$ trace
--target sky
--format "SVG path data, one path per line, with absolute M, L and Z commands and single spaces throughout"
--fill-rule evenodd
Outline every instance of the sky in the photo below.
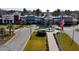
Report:
M 79 1 L 77 0 L 0 0 L 0 8 L 9 9 L 23 10 L 20 8 L 25 8 L 29 10 L 37 9 L 38 8 L 42 10 L 42 11 L 46 11 L 48 9 L 51 11 L 53 11 L 59 8 L 59 9 L 63 10 L 67 9 L 74 10 L 79 10 L 79 6 L 78 8 L 79 4 Z

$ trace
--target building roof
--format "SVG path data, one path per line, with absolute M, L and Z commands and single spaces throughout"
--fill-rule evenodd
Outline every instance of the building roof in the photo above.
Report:
M 43 18 L 46 19 L 52 19 L 53 17 L 47 9 L 47 12 L 45 12 Z

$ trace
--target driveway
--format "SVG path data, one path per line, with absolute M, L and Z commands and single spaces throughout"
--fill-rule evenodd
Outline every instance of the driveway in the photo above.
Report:
M 20 51 L 25 43 L 27 43 L 27 42 L 29 39 L 28 38 L 29 38 L 29 36 L 31 35 L 32 31 L 34 31 L 35 28 L 37 27 L 35 25 L 31 25 L 30 27 L 26 28 L 26 27 L 22 28 L 15 31 L 15 36 L 9 41 L 8 44 L 2 45 L 2 46 L 0 46 L 0 51 Z M 31 27 L 31 28 L 30 28 Z

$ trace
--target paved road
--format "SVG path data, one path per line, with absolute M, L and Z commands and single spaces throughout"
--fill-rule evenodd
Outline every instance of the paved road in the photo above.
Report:
M 53 34 L 53 32 L 47 32 L 47 36 L 49 47 L 49 51 L 59 51 L 59 50 L 54 37 Z
M 27 27 L 19 29 L 15 31 L 16 34 L 15 35 L 9 42 L 8 44 L 1 46 L 0 47 L 0 51 L 20 51 L 25 43 L 27 42 L 30 35 L 31 35 L 31 31 L 30 31 L 32 28 L 32 32 L 35 28 L 35 25 L 31 25 L 31 29 L 29 28 L 25 28 Z
M 73 35 L 73 30 L 77 28 L 79 28 L 79 26 L 72 26 L 70 27 L 64 27 L 64 30 L 72 39 Z M 74 31 L 74 40 L 78 45 L 79 43 L 79 32 Z

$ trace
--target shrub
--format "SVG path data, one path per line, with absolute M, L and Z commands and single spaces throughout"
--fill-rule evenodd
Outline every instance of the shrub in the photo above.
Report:
M 4 28 L 0 28 L 0 35 L 3 36 L 4 36 L 5 30 Z
M 37 31 L 36 36 L 44 37 L 46 34 L 47 33 L 43 30 L 39 31 Z
M 55 33 L 58 34 L 60 34 L 60 32 Z

